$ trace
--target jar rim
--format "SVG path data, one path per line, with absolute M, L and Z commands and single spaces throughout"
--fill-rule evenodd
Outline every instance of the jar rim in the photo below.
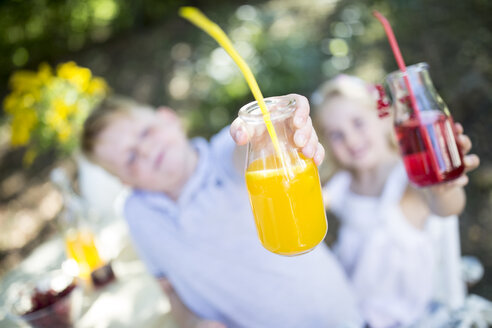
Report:
M 280 96 L 282 97 L 274 97 L 264 98 L 264 101 L 269 112 L 271 121 L 275 121 L 284 118 L 292 113 L 296 107 L 296 102 L 294 98 L 290 97 Z M 263 114 L 259 106 L 257 101 L 253 101 L 241 107 L 238 113 L 239 117 L 245 121 L 251 123 L 258 123 L 263 122 Z
M 429 67 L 428 63 L 424 62 L 422 62 L 412 65 L 406 67 L 407 73 L 408 74 L 413 74 L 418 73 L 422 71 L 427 71 Z M 404 77 L 405 73 L 404 74 L 401 70 L 397 70 L 392 72 L 387 75 L 387 80 L 391 80 L 400 79 Z

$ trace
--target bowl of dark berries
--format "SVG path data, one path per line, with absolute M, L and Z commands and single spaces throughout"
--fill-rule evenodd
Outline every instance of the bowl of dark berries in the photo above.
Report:
M 14 317 L 16 321 L 20 320 L 35 328 L 72 328 L 80 313 L 82 302 L 82 288 L 74 277 L 64 273 L 59 270 L 54 271 L 21 281 L 16 281 L 10 286 L 8 306 L 10 315 Z

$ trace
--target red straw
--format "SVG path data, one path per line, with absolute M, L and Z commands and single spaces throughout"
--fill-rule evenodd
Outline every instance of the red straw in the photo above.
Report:
M 386 18 L 382 14 L 377 11 L 373 11 L 373 15 L 380 21 L 384 28 L 389 42 L 398 66 L 403 75 L 404 80 L 409 94 L 411 106 L 418 120 L 420 121 L 419 111 L 413 91 L 411 87 L 407 72 L 406 67 L 397 42 L 390 24 Z

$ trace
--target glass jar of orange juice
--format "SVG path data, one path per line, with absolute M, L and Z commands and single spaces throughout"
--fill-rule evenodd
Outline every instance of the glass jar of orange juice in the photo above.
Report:
M 311 250 L 323 240 L 327 231 L 327 221 L 322 197 L 321 186 L 317 167 L 312 159 L 307 159 L 295 145 L 293 138 L 294 132 L 292 120 L 295 108 L 295 100 L 283 97 L 264 99 L 277 136 L 279 149 L 275 147 L 264 123 L 262 113 L 256 101 L 242 107 L 239 112 L 239 117 L 246 123 L 250 139 L 247 152 L 246 183 L 260 241 L 266 249 L 277 254 L 290 256 L 302 254 Z
M 85 281 L 89 281 L 96 287 L 102 286 L 110 282 L 116 278 L 112 269 L 111 263 L 102 258 L 96 244 L 96 237 L 87 220 L 89 214 L 83 200 L 71 188 L 69 179 L 61 168 L 57 168 L 52 171 L 51 176 L 51 180 L 60 190 L 63 197 L 64 207 L 62 212 L 59 217 L 58 225 L 63 237 L 64 241 L 67 258 L 76 263 L 76 274 Z

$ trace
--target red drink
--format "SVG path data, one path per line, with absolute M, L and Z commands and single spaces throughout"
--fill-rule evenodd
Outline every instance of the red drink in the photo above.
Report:
M 73 282 L 60 292 L 57 292 L 51 289 L 44 291 L 36 287 L 31 298 L 32 308 L 21 316 L 35 328 L 72 328 L 71 306 L 70 293 L 78 286 Z
M 396 133 L 399 143 L 400 149 L 409 179 L 414 184 L 421 187 L 448 181 L 458 177 L 464 172 L 464 166 L 461 153 L 456 143 L 452 118 L 445 115 L 440 111 L 436 110 L 420 111 L 420 115 L 421 123 L 415 118 L 404 121 L 395 126 Z
M 34 328 L 72 328 L 76 320 L 79 316 L 82 303 L 82 290 L 79 286 L 75 278 L 60 271 L 56 270 L 29 278 L 20 278 L 19 281 L 13 283 L 6 302 L 9 312 L 18 323 L 20 319 Z

